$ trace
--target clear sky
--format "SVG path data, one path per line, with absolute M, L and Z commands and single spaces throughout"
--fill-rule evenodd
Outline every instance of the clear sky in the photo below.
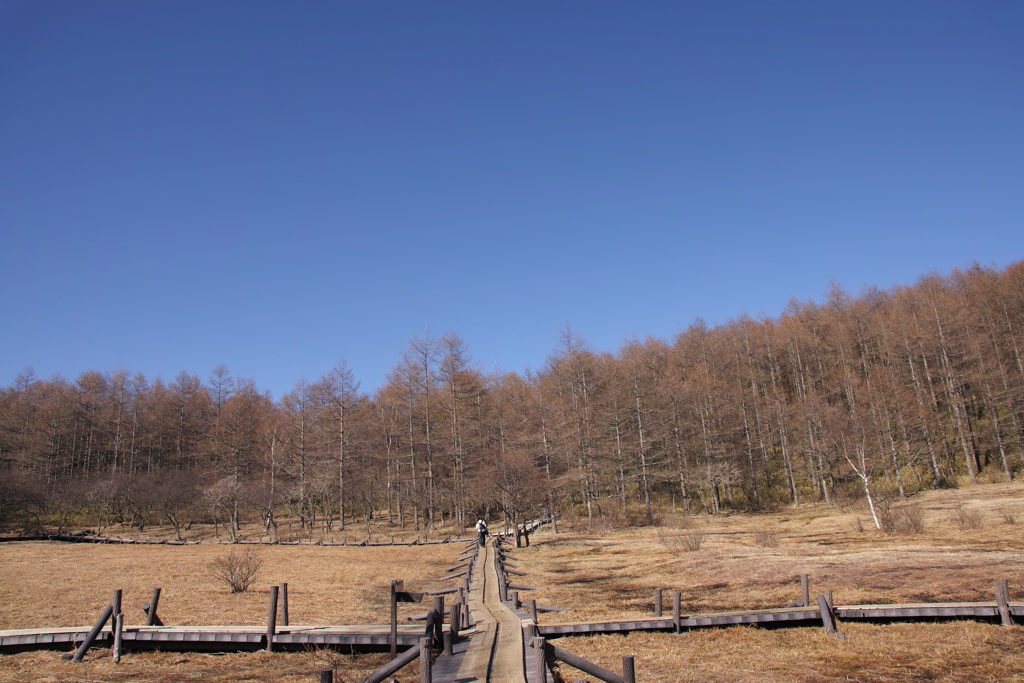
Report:
M 822 300 L 831 280 L 857 294 L 866 284 L 887 287 L 976 262 L 1002 268 L 1024 256 L 1024 1 L 698 0 L 345 1 L 0 0 L 0 387 L 29 365 L 41 377 L 123 369 L 169 380 L 182 369 L 206 379 L 218 363 L 279 397 L 303 377 L 312 382 L 343 358 L 372 393 L 415 335 L 456 330 L 484 371 L 540 369 L 567 324 L 598 350 L 614 351 L 630 336 L 671 338 L 700 316 L 714 325 L 744 314 L 777 317 L 791 298 Z

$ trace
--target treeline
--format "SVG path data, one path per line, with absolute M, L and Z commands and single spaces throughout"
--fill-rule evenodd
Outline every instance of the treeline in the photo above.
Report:
M 454 333 L 413 339 L 379 390 L 368 396 L 343 362 L 314 382 L 301 381 L 277 402 L 221 365 L 205 381 L 184 371 L 169 382 L 123 371 L 84 373 L 73 382 L 57 377 L 40 381 L 27 371 L 0 393 L 0 513 L 7 522 L 65 525 L 87 519 L 94 525 L 171 523 L 179 532 L 197 519 L 213 520 L 234 534 L 241 515 L 259 515 L 271 533 L 283 514 L 297 519 L 304 528 L 330 531 L 373 522 L 426 530 L 441 522 L 468 525 L 481 509 L 500 509 L 513 521 L 547 508 L 583 518 L 617 516 L 626 522 L 647 523 L 669 506 L 693 513 L 815 502 L 830 506 L 866 496 L 873 512 L 916 491 L 980 479 L 1010 481 L 1024 465 L 1024 363 L 1021 352 L 1024 317 L 1024 261 L 1000 271 L 977 266 L 945 276 L 927 275 L 912 286 L 867 291 L 854 298 L 835 286 L 823 302 L 794 302 L 776 320 L 742 317 L 712 328 L 698 320 L 673 340 L 627 341 L 616 354 L 596 352 L 568 329 L 540 371 L 528 374 L 483 372 L 472 363 L 465 343 Z

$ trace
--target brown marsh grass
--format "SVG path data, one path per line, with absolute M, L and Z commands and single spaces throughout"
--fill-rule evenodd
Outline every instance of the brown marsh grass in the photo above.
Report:
M 663 529 L 637 528 L 600 535 L 536 533 L 531 546 L 515 551 L 530 574 L 530 584 L 542 587 L 528 596 L 543 604 L 569 608 L 548 621 L 602 621 L 651 617 L 654 588 L 666 588 L 666 606 L 670 590 L 681 590 L 684 611 L 703 612 L 781 607 L 800 597 L 799 574 L 809 573 L 812 593 L 833 590 L 836 604 L 856 604 L 991 600 L 996 579 L 1009 578 L 1012 592 L 1024 557 L 1024 525 L 1005 523 L 996 511 L 1013 511 L 1024 515 L 1024 484 L 982 486 L 965 490 L 942 491 L 914 497 L 926 520 L 923 534 L 889 534 L 876 531 L 864 511 L 837 511 L 822 507 L 802 507 L 769 514 L 723 516 L 703 519 L 703 547 L 693 552 L 676 552 L 662 544 Z M 950 512 L 967 507 L 980 512 L 987 521 L 979 528 L 965 532 L 950 518 Z M 767 529 L 775 532 L 775 546 L 759 541 Z M 669 517 L 664 526 L 679 528 Z
M 996 579 L 1009 578 L 1012 599 L 1024 599 L 1024 529 L 1014 522 L 1024 511 L 1024 485 L 992 485 L 914 496 L 924 522 L 921 533 L 886 534 L 875 530 L 866 511 L 803 507 L 763 515 L 732 515 L 704 519 L 705 540 L 700 550 L 677 554 L 660 541 L 658 529 L 637 528 L 599 536 L 537 533 L 530 547 L 515 551 L 532 584 L 542 588 L 528 595 L 543 604 L 567 608 L 565 612 L 541 615 L 542 623 L 605 621 L 652 618 L 654 588 L 665 588 L 665 609 L 671 614 L 671 590 L 680 590 L 684 614 L 780 607 L 800 598 L 799 574 L 810 574 L 812 596 L 832 589 L 836 604 L 855 604 L 992 600 Z M 829 637 L 819 628 L 765 629 L 740 627 L 672 635 L 656 634 L 563 638 L 558 646 L 617 671 L 625 654 L 637 655 L 637 679 L 647 682 L 699 681 L 783 681 L 1024 680 L 1024 626 L 1006 628 L 971 621 L 925 624 L 839 624 L 848 637 L 842 642 Z M 958 521 L 965 508 L 985 521 L 972 530 L 964 531 Z M 664 525 L 676 530 L 693 526 L 667 518 Z M 766 530 L 775 531 L 775 546 L 760 542 Z M 565 673 L 567 681 L 581 676 L 571 669 Z
M 91 625 L 118 587 L 123 589 L 127 624 L 145 623 L 141 605 L 148 600 L 153 587 L 162 587 L 158 613 L 165 623 L 174 625 L 265 624 L 270 587 L 287 581 L 291 624 L 387 624 L 389 583 L 392 578 L 404 579 L 411 590 L 430 590 L 451 585 L 438 580 L 453 563 L 464 544 L 380 547 L 264 546 L 260 551 L 264 563 L 256 586 L 247 593 L 234 593 L 208 573 L 207 564 L 229 552 L 232 546 L 102 545 L 28 542 L 0 544 L 0 629 Z M 254 653 L 224 654 L 140 652 L 128 654 L 114 665 L 107 650 L 93 649 L 82 664 L 63 662 L 55 651 L 39 651 L 0 656 L 0 682 L 23 681 L 315 681 L 318 670 L 335 668 L 335 681 L 358 681 L 387 660 L 383 655 L 342 655 L 330 650 L 313 649 L 305 653 Z M 419 670 L 415 664 L 402 670 L 403 678 L 417 679 Z M 417 611 L 413 605 L 402 611 Z
M 123 588 L 127 624 L 143 623 L 145 618 L 140 606 L 148 600 L 153 587 L 162 587 L 158 612 L 165 623 L 176 625 L 257 624 L 265 623 L 270 586 L 288 582 L 290 621 L 294 624 L 351 624 L 388 623 L 388 587 L 392 578 L 404 579 L 414 589 L 431 590 L 451 584 L 439 580 L 457 556 L 462 544 L 381 547 L 263 546 L 260 551 L 264 563 L 255 586 L 246 593 L 232 593 L 208 572 L 210 562 L 227 554 L 233 546 L 92 545 L 43 542 L 0 543 L 0 606 L 0 629 L 90 625 L 110 601 L 113 589 Z
M 706 535 L 699 550 L 674 553 L 661 544 L 657 528 L 635 528 L 598 535 L 537 533 L 531 546 L 514 551 L 539 603 L 569 608 L 564 613 L 541 615 L 542 623 L 651 618 L 654 587 L 666 588 L 666 608 L 670 608 L 670 590 L 681 590 L 684 612 L 708 612 L 782 606 L 800 597 L 799 573 L 810 574 L 812 595 L 832 589 L 837 604 L 991 600 L 995 580 L 1008 577 L 1014 600 L 1024 594 L 1024 524 L 1024 485 L 1013 484 L 934 492 L 913 497 L 923 522 L 920 532 L 886 533 L 875 531 L 866 510 L 801 507 L 763 515 L 729 515 L 703 519 L 699 527 Z M 162 586 L 160 616 L 172 624 L 264 623 L 269 586 L 288 581 L 292 623 L 384 623 L 388 580 L 401 577 L 417 590 L 434 588 L 463 545 L 368 548 L 270 546 L 254 593 L 231 594 L 205 573 L 206 563 L 229 549 L 224 546 L 109 546 L 21 543 L 0 545 L 0 571 L 8 578 L 0 587 L 0 628 L 90 624 L 116 588 L 124 588 L 129 621 L 142 621 L 140 606 L 154 586 Z M 765 629 L 741 627 L 684 633 L 562 638 L 559 646 L 618 672 L 623 654 L 636 654 L 638 680 L 648 683 L 695 681 L 937 681 L 1024 680 L 1024 627 L 1004 627 L 967 621 L 924 624 L 839 624 L 848 637 L 838 642 L 818 628 Z M 95 650 L 80 666 L 62 662 L 53 651 L 0 656 L 0 681 L 313 681 L 318 670 L 335 667 L 339 680 L 357 681 L 384 661 L 379 655 L 353 657 L 328 651 L 282 654 L 131 653 L 115 666 L 106 650 Z M 665 517 L 668 534 L 693 527 L 693 519 Z M 975 529 L 963 530 L 957 521 L 964 509 L 982 521 Z M 402 671 L 399 680 L 417 680 L 416 667 Z M 566 681 L 583 675 L 564 668 Z M 773 536 L 774 545 L 763 542 L 765 532 Z

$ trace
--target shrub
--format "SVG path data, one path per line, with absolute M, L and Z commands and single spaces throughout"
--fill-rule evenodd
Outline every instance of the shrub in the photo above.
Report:
M 905 504 L 882 510 L 879 516 L 879 522 L 884 532 L 891 533 L 903 533 L 908 534 L 923 533 L 925 529 L 923 510 L 918 505 L 912 504 Z
M 232 593 L 246 592 L 256 580 L 263 565 L 263 559 L 257 547 L 250 547 L 240 550 L 233 549 L 225 556 L 213 560 L 208 566 L 209 573 L 218 581 L 226 584 Z
M 779 533 L 776 529 L 760 528 L 754 531 L 754 542 L 758 547 L 769 548 L 776 548 L 779 544 Z
M 961 530 L 976 530 L 981 528 L 984 524 L 984 516 L 980 511 L 966 507 L 959 501 L 950 513 L 950 520 Z
M 706 534 L 703 529 L 697 528 L 679 531 L 667 529 L 659 526 L 658 531 L 659 540 L 664 547 L 673 555 L 677 555 L 683 552 L 695 552 L 700 550 L 705 539 Z

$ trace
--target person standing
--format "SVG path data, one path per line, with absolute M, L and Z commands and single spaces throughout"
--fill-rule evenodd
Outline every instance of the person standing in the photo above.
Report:
M 478 541 L 480 546 L 485 545 L 488 530 L 486 522 L 481 518 L 479 518 L 476 524 L 476 529 L 478 533 Z

